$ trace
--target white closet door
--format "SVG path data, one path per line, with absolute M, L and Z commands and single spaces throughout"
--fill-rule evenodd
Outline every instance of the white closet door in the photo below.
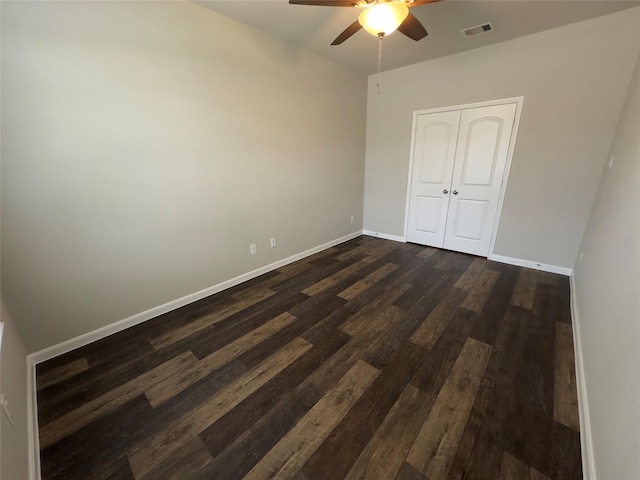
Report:
M 474 108 L 462 111 L 454 165 L 453 177 L 444 243 L 444 248 L 484 256 L 488 255 L 507 158 L 517 104 L 506 104 L 495 106 Z
M 408 241 L 431 246 L 442 247 L 443 245 L 453 169 L 460 118 L 460 110 L 440 113 L 424 114 L 417 117 L 414 141 L 413 161 L 410 190 L 407 237 Z

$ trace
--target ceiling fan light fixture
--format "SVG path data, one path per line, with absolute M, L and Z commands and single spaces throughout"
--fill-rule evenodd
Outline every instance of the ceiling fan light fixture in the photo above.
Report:
M 409 10 L 405 3 L 394 2 L 392 3 L 378 3 L 367 8 L 359 15 L 358 21 L 366 31 L 375 36 L 385 36 L 395 31 L 403 22 L 409 14 Z

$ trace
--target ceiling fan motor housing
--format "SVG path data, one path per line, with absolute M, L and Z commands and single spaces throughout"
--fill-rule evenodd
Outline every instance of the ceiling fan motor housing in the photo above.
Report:
M 409 14 L 409 10 L 405 3 L 399 2 L 387 2 L 376 4 L 368 7 L 359 15 L 358 20 L 365 30 L 373 35 L 380 36 L 384 36 L 393 32 L 402 24 Z
M 373 35 L 381 38 L 397 30 L 413 40 L 417 41 L 427 36 L 427 31 L 417 18 L 409 12 L 409 8 L 436 2 L 441 0 L 361 0 L 354 2 L 354 0 L 289 0 L 289 4 L 316 6 L 355 7 L 363 9 L 357 20 L 349 26 L 333 41 L 331 45 L 339 45 L 363 28 Z

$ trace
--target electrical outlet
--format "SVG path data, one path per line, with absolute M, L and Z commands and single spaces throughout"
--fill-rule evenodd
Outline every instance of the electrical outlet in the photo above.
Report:
M 354 215 L 351 215 L 350 219 L 350 223 L 354 223 L 354 219 L 355 219 Z
M 270 244 L 271 248 L 275 248 L 277 246 L 277 242 L 275 237 L 270 239 Z
M 250 244 L 250 255 L 255 255 L 257 252 L 257 246 L 256 244 L 252 244 L 251 246 Z

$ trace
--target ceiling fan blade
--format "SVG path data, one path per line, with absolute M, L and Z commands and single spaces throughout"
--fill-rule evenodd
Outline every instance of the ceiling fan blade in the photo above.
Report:
M 351 7 L 355 6 L 356 2 L 355 0 L 289 0 L 289 4 L 305 5 L 318 6 L 328 6 L 347 7 Z
M 338 45 L 342 43 L 362 28 L 361 24 L 357 20 L 344 30 L 330 45 Z
M 413 14 L 409 13 L 409 14 L 402 24 L 398 27 L 398 31 L 399 31 L 408 37 L 416 41 L 420 40 L 428 35 L 427 31 L 417 18 Z
M 407 5 L 409 8 L 413 7 L 441 1 L 442 0 L 415 0 L 412 2 L 407 4 Z

